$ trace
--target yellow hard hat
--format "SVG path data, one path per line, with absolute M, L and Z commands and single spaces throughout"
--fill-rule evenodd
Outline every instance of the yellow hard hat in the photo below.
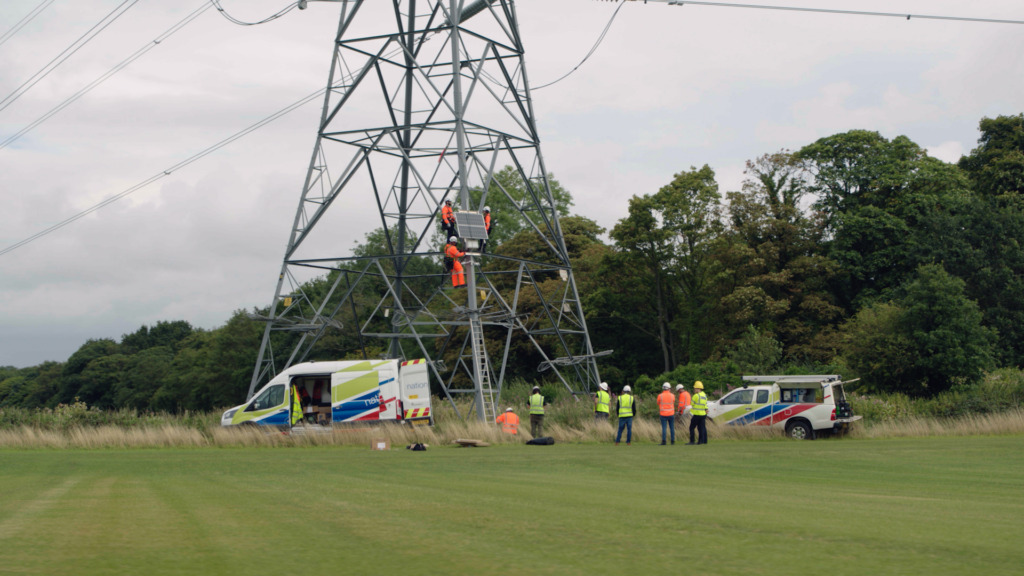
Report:
M 696 381 L 693 386 L 694 389 L 703 389 L 704 387 L 701 381 Z

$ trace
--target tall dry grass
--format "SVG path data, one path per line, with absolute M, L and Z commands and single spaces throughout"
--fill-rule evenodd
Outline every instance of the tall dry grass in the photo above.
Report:
M 855 427 L 851 432 L 851 437 L 862 438 L 888 438 L 942 436 L 978 436 L 1011 435 L 1024 433 L 1024 410 L 1013 410 L 1005 412 L 991 414 L 971 415 L 953 418 L 936 418 L 914 417 L 896 421 L 884 421 L 871 426 Z
M 129 448 L 252 447 L 370 446 L 372 442 L 387 440 L 395 450 L 417 442 L 433 446 L 455 446 L 459 439 L 478 440 L 492 445 L 519 444 L 531 439 L 529 420 L 525 417 L 516 436 L 504 433 L 499 426 L 475 421 L 444 419 L 432 427 L 412 427 L 396 424 L 356 427 L 340 427 L 300 426 L 288 431 L 258 427 L 212 427 L 202 431 L 182 425 L 130 428 L 110 426 L 72 428 L 65 430 L 48 430 L 27 426 L 0 430 L 0 448 L 19 449 L 125 449 Z M 1024 411 L 1016 410 L 1007 412 L 947 419 L 921 418 L 882 422 L 871 426 L 855 425 L 849 437 L 864 439 L 941 436 L 1008 435 L 1024 434 Z M 587 420 L 572 425 L 555 421 L 544 423 L 543 435 L 552 437 L 556 443 L 612 443 L 616 433 L 614 420 L 610 423 Z M 753 426 L 725 426 L 708 423 L 710 441 L 762 441 L 783 438 L 782 431 Z M 633 443 L 659 443 L 661 438 L 660 420 L 639 417 L 633 424 Z M 688 442 L 688 430 L 685 425 L 676 427 L 676 442 Z

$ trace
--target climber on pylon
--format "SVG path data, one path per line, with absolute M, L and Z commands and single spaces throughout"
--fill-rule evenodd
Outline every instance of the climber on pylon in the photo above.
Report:
M 464 270 L 459 258 L 466 256 L 465 252 L 460 251 L 457 246 L 458 238 L 451 235 L 445 248 L 445 270 L 451 270 L 452 287 L 466 286 Z

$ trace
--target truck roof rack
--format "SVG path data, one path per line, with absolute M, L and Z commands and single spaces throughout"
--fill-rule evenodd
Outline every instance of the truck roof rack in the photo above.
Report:
M 743 381 L 748 382 L 762 382 L 789 383 L 797 384 L 800 383 L 820 383 L 838 381 L 842 378 L 838 375 L 752 375 L 752 376 L 742 376 Z

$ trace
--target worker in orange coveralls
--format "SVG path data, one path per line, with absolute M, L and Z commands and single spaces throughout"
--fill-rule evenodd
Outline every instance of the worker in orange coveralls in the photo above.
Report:
M 465 286 L 465 282 L 464 269 L 459 259 L 467 255 L 458 249 L 457 245 L 458 237 L 451 236 L 445 250 L 445 257 L 451 260 L 451 275 L 453 287 Z

